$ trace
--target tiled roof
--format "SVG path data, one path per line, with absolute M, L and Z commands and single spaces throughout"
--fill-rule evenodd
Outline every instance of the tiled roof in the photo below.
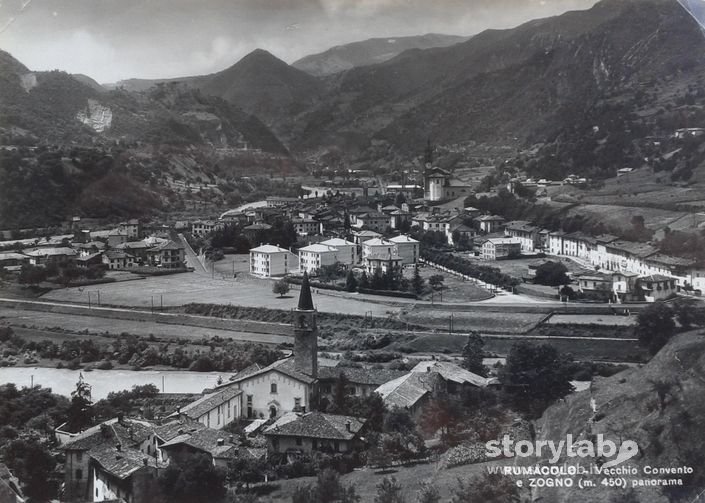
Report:
M 176 420 L 155 427 L 154 433 L 165 442 L 169 442 L 178 436 L 187 433 L 193 433 L 201 429 L 204 429 L 206 426 L 199 422 L 188 422 L 180 420 Z
M 483 387 L 487 386 L 487 379 L 463 368 L 456 364 L 450 362 L 430 361 L 425 361 L 417 364 L 411 371 L 420 373 L 437 372 L 444 380 L 462 384 L 468 383 L 478 387 Z
M 72 248 L 66 247 L 56 247 L 52 248 L 39 248 L 24 252 L 27 255 L 33 257 L 56 256 L 75 256 L 76 252 Z
M 388 407 L 392 407 L 409 408 L 413 406 L 427 394 L 433 390 L 439 378 L 438 374 L 433 372 L 429 373 L 410 372 L 398 378 L 384 384 L 377 388 L 375 392 L 381 395 Z
M 149 250 L 151 252 L 156 252 L 168 250 L 180 250 L 184 249 L 184 246 L 178 244 L 171 240 L 164 242 L 157 245 Z
M 133 255 L 129 254 L 122 250 L 117 250 L 113 249 L 115 250 L 109 250 L 105 252 L 104 251 L 104 256 L 110 260 L 117 260 L 121 259 L 134 258 Z
M 197 419 L 210 411 L 236 397 L 240 395 L 242 391 L 233 387 L 227 387 L 222 390 L 209 394 L 182 408 L 180 412 L 190 418 Z
M 653 275 L 641 277 L 638 279 L 643 282 L 666 282 L 675 281 L 675 278 L 663 275 L 657 274 Z
M 340 246 L 354 246 L 354 243 L 348 241 L 344 239 L 338 238 L 334 238 L 327 240 L 320 243 L 322 245 L 335 246 L 333 247 Z
M 293 357 L 289 357 L 277 361 L 257 371 L 244 376 L 236 375 L 232 382 L 239 382 L 252 377 L 265 374 L 271 371 L 278 372 L 301 382 L 308 384 L 315 382 L 315 379 L 296 370 Z
M 195 449 L 208 453 L 214 458 L 223 458 L 235 456 L 238 452 L 238 446 L 230 443 L 226 441 L 226 432 L 209 428 L 204 428 L 197 431 L 176 436 L 171 440 L 161 445 L 162 450 L 179 445 L 187 445 Z
M 370 369 L 346 367 L 319 367 L 318 376 L 320 380 L 329 379 L 338 379 L 342 372 L 347 381 L 353 384 L 370 385 L 374 385 L 378 386 L 400 377 L 407 373 L 403 371 L 386 369 Z
M 402 235 L 391 238 L 389 241 L 390 241 L 394 243 L 419 243 L 419 241 L 414 239 L 407 235 Z
M 124 447 L 139 445 L 143 441 L 148 438 L 154 428 L 152 424 L 146 421 L 140 421 L 132 419 L 125 419 L 121 425 L 117 418 L 113 418 L 100 424 L 90 428 L 84 431 L 64 444 L 62 449 L 69 450 L 89 450 L 107 443 L 114 446 L 118 442 Z
M 289 436 L 313 438 L 332 440 L 352 440 L 364 426 L 366 419 L 349 416 L 325 414 L 318 412 L 311 412 L 302 415 L 291 413 L 286 414 L 265 430 L 264 434 L 268 436 Z
M 374 238 L 363 242 L 363 245 L 368 247 L 373 246 L 393 246 L 395 243 L 389 241 L 389 240 L 378 238 Z
M 275 253 L 288 252 L 288 250 L 277 246 L 267 244 L 254 248 L 250 250 L 251 252 L 262 253 Z
M 145 466 L 154 467 L 165 467 L 153 457 L 145 454 L 138 450 L 132 449 L 122 449 L 118 451 L 114 446 L 108 445 L 104 445 L 99 448 L 91 450 L 90 455 L 92 459 L 99 463 L 104 470 L 121 479 L 127 478 L 134 472 Z
M 339 250 L 333 246 L 329 246 L 321 243 L 322 244 L 313 244 L 299 249 L 300 252 L 323 253 L 333 252 L 337 252 Z
M 691 267 L 695 265 L 696 261 L 688 259 L 666 255 L 659 253 L 655 253 L 657 254 L 652 255 L 647 258 L 647 262 L 651 262 L 656 263 L 663 265 L 673 266 L 678 267 Z
M 9 260 L 28 260 L 29 257 L 26 255 L 14 252 L 1 252 L 0 255 L 0 261 Z

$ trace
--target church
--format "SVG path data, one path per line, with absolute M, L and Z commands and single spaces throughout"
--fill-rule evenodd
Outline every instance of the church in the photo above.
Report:
M 279 360 L 265 367 L 253 366 L 239 372 L 227 387 L 234 386 L 241 391 L 240 395 L 241 405 L 240 410 L 242 418 L 255 419 L 277 418 L 288 412 L 310 412 L 313 408 L 313 402 L 317 396 L 318 374 L 318 343 L 317 312 L 314 308 L 308 276 L 304 273 L 297 307 L 294 311 L 294 352 L 293 356 Z

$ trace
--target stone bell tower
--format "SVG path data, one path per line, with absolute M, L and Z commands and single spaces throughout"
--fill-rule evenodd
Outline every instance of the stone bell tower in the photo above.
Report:
M 298 306 L 294 312 L 294 362 L 296 370 L 311 377 L 316 378 L 318 365 L 317 358 L 317 345 L 318 331 L 316 321 L 317 313 L 313 304 L 308 275 L 305 271 L 304 274 L 298 304 Z

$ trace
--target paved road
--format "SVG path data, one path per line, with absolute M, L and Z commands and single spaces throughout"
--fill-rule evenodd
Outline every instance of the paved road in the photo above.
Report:
M 202 262 L 199 260 L 197 255 L 188 242 L 182 233 L 179 233 L 178 236 L 185 248 L 186 259 L 187 265 L 194 268 L 194 272 L 200 274 L 208 274 L 208 272 L 205 268 Z

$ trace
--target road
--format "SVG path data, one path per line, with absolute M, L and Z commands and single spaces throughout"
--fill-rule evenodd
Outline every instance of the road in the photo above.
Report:
M 178 236 L 185 248 L 186 262 L 188 266 L 194 268 L 194 272 L 202 275 L 208 274 L 208 272 L 182 233 L 179 233 Z

